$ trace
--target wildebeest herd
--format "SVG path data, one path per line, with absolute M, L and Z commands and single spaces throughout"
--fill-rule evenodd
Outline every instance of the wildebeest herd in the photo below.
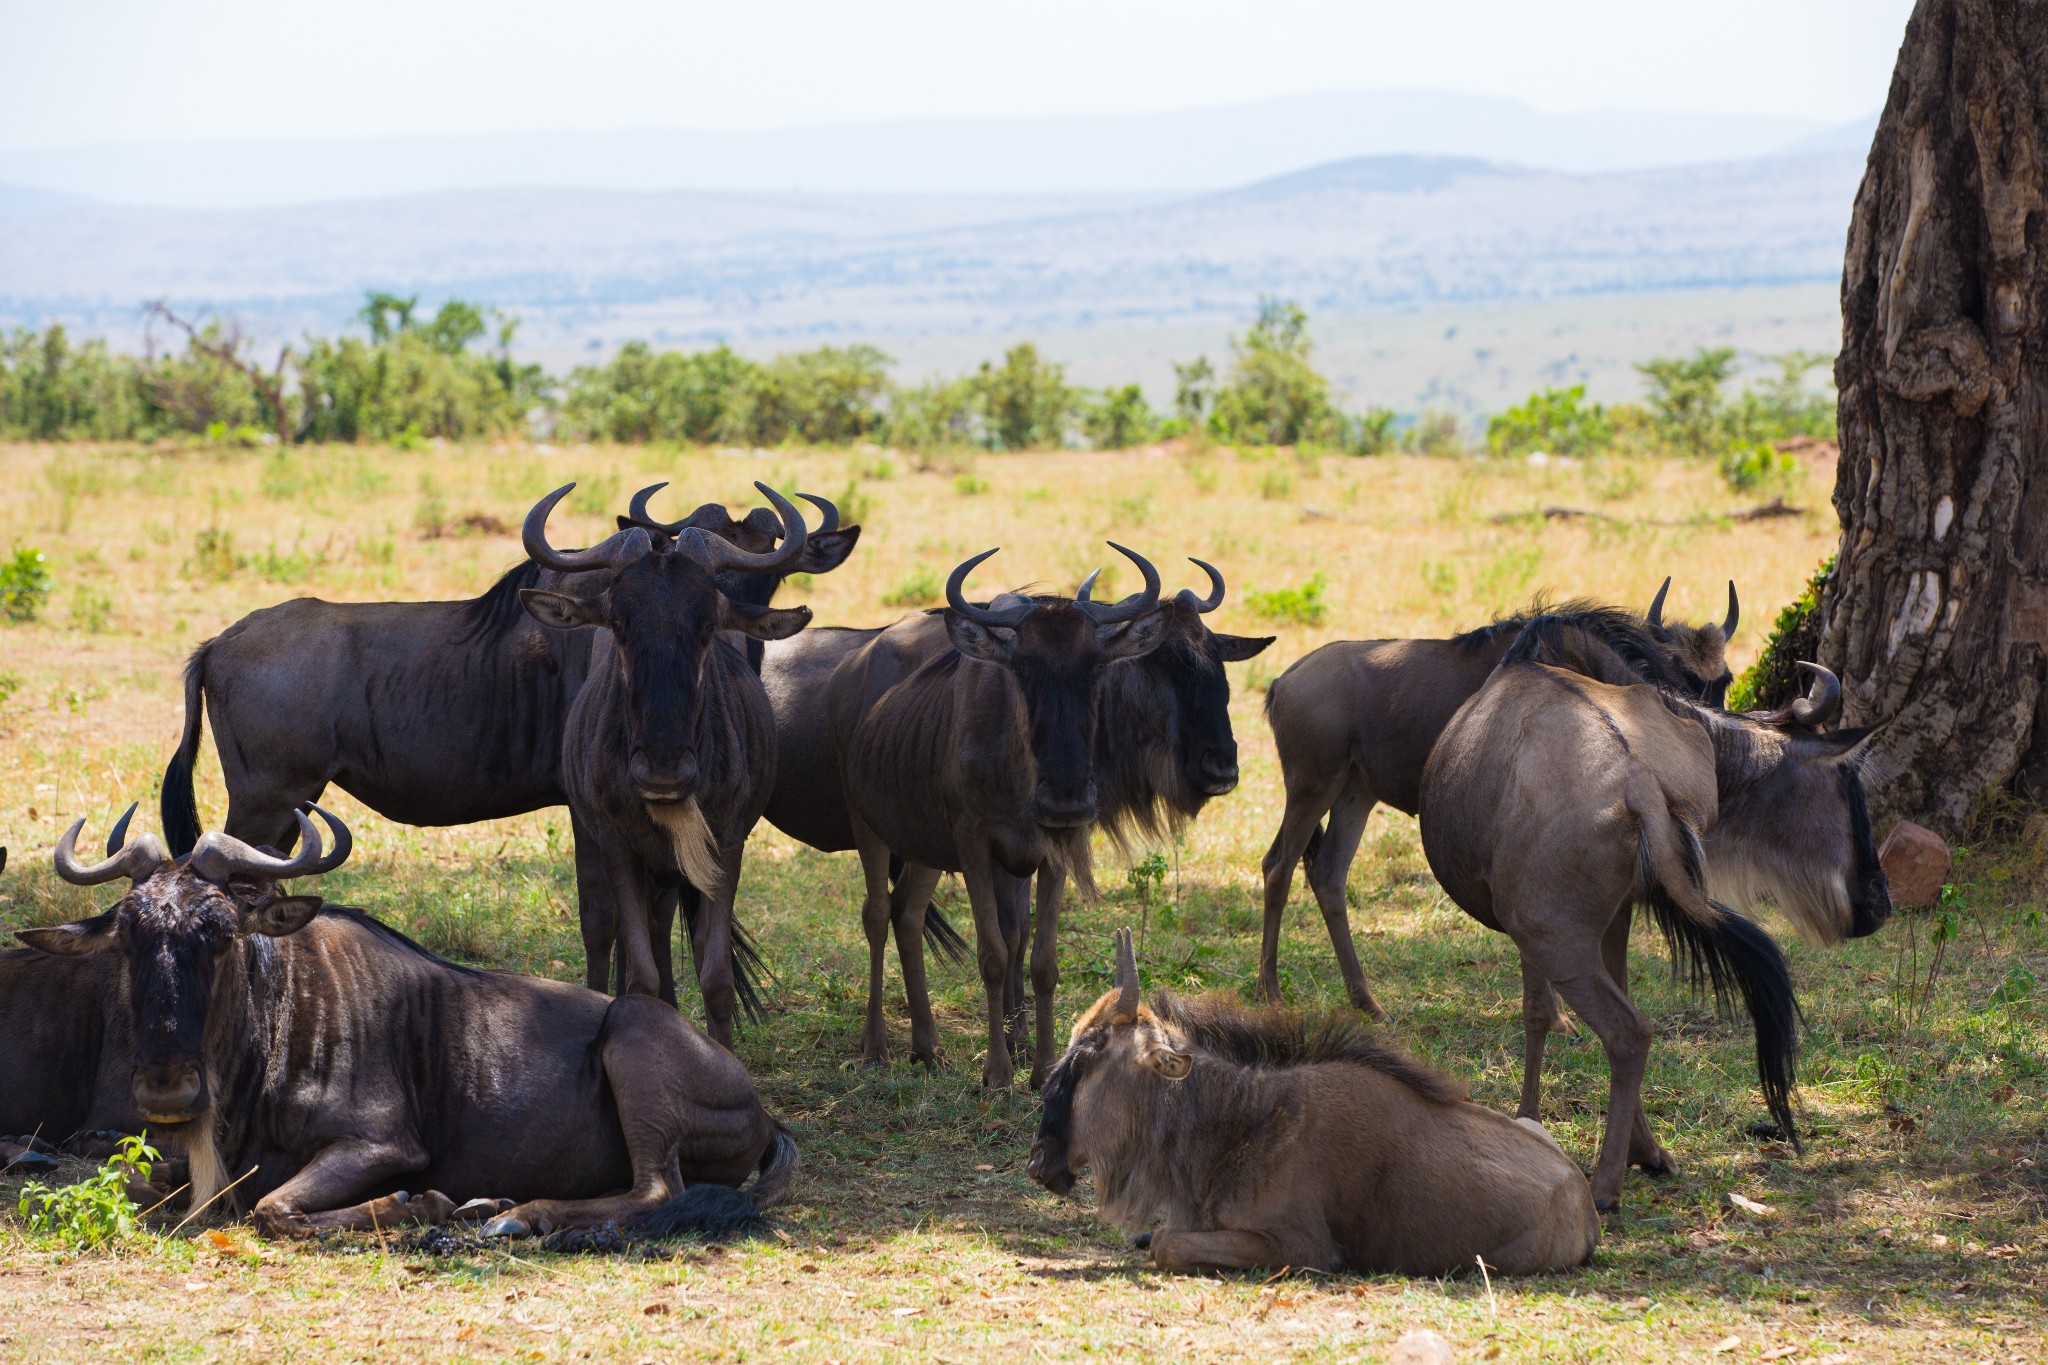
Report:
M 1207 587 L 1168 593 L 1151 561 L 1120 545 L 1142 586 L 1119 600 L 1014 591 L 978 601 L 966 585 L 993 549 L 952 568 L 943 606 L 878 629 L 809 628 L 810 610 L 770 604 L 786 575 L 831 572 L 861 533 L 818 497 L 816 527 L 780 492 L 738 521 L 714 503 L 670 524 L 648 511 L 656 486 L 634 496 L 615 533 L 589 549 L 558 549 L 546 527 L 567 486 L 540 500 L 523 524 L 527 559 L 472 601 L 340 605 L 304 598 L 250 614 L 195 651 L 185 675 L 185 729 L 164 777 L 161 840 L 118 822 L 94 862 L 71 825 L 53 851 L 64 881 L 129 886 L 102 914 L 17 934 L 27 947 L 0 954 L 0 1134 L 0 1156 L 146 1130 L 179 1154 L 193 1211 L 219 1199 L 279 1235 L 474 1219 L 489 1236 L 527 1236 L 614 1225 L 630 1236 L 741 1226 L 784 1197 L 799 1173 L 799 1151 L 731 1050 L 737 1016 L 757 1004 L 759 950 L 733 921 L 747 838 L 761 818 L 819 850 L 858 850 L 870 964 L 862 1058 L 885 1064 L 884 955 L 894 932 L 918 1063 L 939 1055 L 923 949 L 958 954 L 959 937 L 930 904 L 943 873 L 964 879 L 987 1014 L 984 1084 L 1005 1088 L 1023 1058 L 1044 1105 L 1026 1170 L 1058 1193 L 1092 1169 L 1100 1210 L 1166 1267 L 1287 1265 L 1438 1274 L 1474 1262 L 1518 1273 L 1585 1264 L 1630 1165 L 1672 1171 L 1640 1098 L 1652 1026 L 1629 998 L 1625 950 L 1635 909 L 1646 910 L 1693 981 L 1748 1009 L 1766 1109 L 1789 1142 L 1799 1012 L 1785 958 L 1746 912 L 1769 904 L 1821 943 L 1874 932 L 1890 910 L 1862 790 L 1868 732 L 1836 729 L 1840 684 L 1810 663 L 1811 693 L 1772 713 L 1725 713 L 1736 593 L 1721 624 L 1681 624 L 1589 602 L 1542 606 L 1446 640 L 1340 641 L 1295 662 L 1267 692 L 1287 803 L 1267 857 L 1258 1009 L 1221 997 L 1140 996 L 1136 955 L 1120 935 L 1114 986 L 1055 1044 L 1059 916 L 1068 881 L 1092 892 L 1090 835 L 1099 828 L 1125 848 L 1181 826 L 1239 782 L 1224 667 L 1273 643 L 1211 630 L 1226 578 L 1198 559 Z M 1277 935 L 1297 863 L 1323 912 L 1353 1005 L 1380 1015 L 1352 946 L 1343 883 L 1375 804 L 1418 814 L 1428 863 L 1452 901 L 1519 948 L 1526 1062 L 1518 1118 L 1487 1111 L 1448 1078 L 1373 1041 L 1357 1015 L 1307 1020 L 1280 1002 Z M 341 865 L 353 843 L 340 819 L 313 804 L 331 783 L 396 822 L 449 825 L 568 805 L 587 987 L 453 965 L 364 913 L 282 885 Z M 1611 1068 L 1606 1134 L 1589 1181 L 1537 1124 L 1543 1049 L 1563 1001 L 1599 1037 Z M 192 785 L 207 715 L 230 801 L 223 829 L 202 834 Z M 706 1027 L 679 1012 L 670 944 L 678 917 L 687 936 Z

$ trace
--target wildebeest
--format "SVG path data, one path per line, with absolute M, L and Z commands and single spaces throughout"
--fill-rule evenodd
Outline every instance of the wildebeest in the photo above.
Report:
M 1524 986 L 1525 1070 L 1520 1113 L 1537 1115 L 1544 1045 L 1560 995 L 1601 1039 L 1611 1070 L 1609 1111 L 1592 1189 L 1603 1210 L 1617 1205 L 1627 1164 L 1668 1172 L 1675 1165 L 1653 1135 L 1639 1097 L 1653 1027 L 1627 995 L 1627 941 L 1635 907 L 1648 908 L 1680 964 L 1722 996 L 1739 991 L 1753 1022 L 1760 1079 L 1769 1113 L 1796 1144 L 1790 1101 L 1797 1047 L 1798 1009 L 1787 965 L 1771 936 L 1719 898 L 1774 902 L 1804 932 L 1825 942 L 1874 933 L 1889 912 L 1888 893 L 1872 842 L 1861 776 L 1869 730 L 1816 732 L 1839 709 L 1839 685 L 1826 670 L 1806 664 L 1817 680 L 1813 696 L 1769 717 L 1730 716 L 1644 683 L 1608 646 L 1600 624 L 1581 614 L 1532 620 L 1487 682 L 1447 726 L 1424 771 L 1420 810 L 1423 848 L 1444 891 L 1474 919 L 1515 939 Z
M 546 517 L 574 485 L 559 488 L 531 509 L 522 534 L 533 561 L 565 574 L 604 568 L 608 575 L 588 596 L 525 588 L 520 599 L 534 618 L 555 629 L 602 628 L 563 731 L 562 777 L 580 833 L 579 857 L 601 879 L 614 920 L 600 927 L 585 919 L 586 951 L 592 963 L 609 959 L 614 944 L 593 938 L 594 926 L 615 931 L 621 992 L 664 993 L 652 933 L 657 898 L 679 878 L 702 895 L 703 908 L 688 924 L 710 1034 L 730 1047 L 736 991 L 731 957 L 731 912 L 745 844 L 773 785 L 776 762 L 773 720 L 761 682 L 727 632 L 763 640 L 785 638 L 809 622 L 809 608 L 777 609 L 734 602 L 713 580 L 716 572 L 782 574 L 801 559 L 807 535 L 802 516 L 781 494 L 757 483 L 783 519 L 784 542 L 772 552 L 751 553 L 722 538 L 688 529 L 659 549 L 643 527 L 628 527 L 591 549 L 562 553 L 546 542 Z
M 1533 614 L 1553 609 L 1539 606 L 1535 612 L 1518 614 L 1448 639 L 1339 640 L 1297 659 L 1269 688 L 1265 702 L 1283 772 L 1286 808 L 1264 862 L 1265 915 L 1258 988 L 1268 1001 L 1281 999 L 1278 971 L 1279 934 L 1295 867 L 1299 865 L 1324 917 L 1350 998 L 1356 1007 L 1380 1018 L 1385 1014 L 1370 992 L 1351 937 L 1344 885 L 1370 813 L 1378 803 L 1412 815 L 1417 812 L 1423 766 L 1436 740 L 1460 706 L 1477 691 Z M 1725 621 L 1696 627 L 1662 621 L 1668 577 L 1638 627 L 1643 647 L 1633 651 L 1644 677 L 1720 706 L 1731 679 L 1724 650 L 1739 621 L 1739 603 L 1732 581 Z M 1573 611 L 1587 604 L 1567 603 L 1554 610 Z
M 888 872 L 892 853 L 911 866 L 962 873 L 976 926 L 977 958 L 987 999 L 989 1040 L 984 1083 L 1005 1088 L 1014 1079 L 1010 1049 L 1021 1033 L 1004 1000 L 1010 960 L 1020 953 L 1027 877 L 1041 875 L 1032 974 L 1039 1018 L 1037 1078 L 1050 1063 L 1059 893 L 1069 872 L 1087 885 L 1085 838 L 1100 809 L 1093 757 L 1101 680 L 1115 662 L 1144 655 L 1167 638 L 1157 571 L 1141 555 L 1116 547 L 1142 569 L 1145 591 L 1112 605 L 1006 595 L 987 606 L 970 605 L 961 592 L 967 573 L 996 551 L 986 551 L 955 567 L 947 581 L 945 614 L 912 617 L 886 629 L 834 669 L 828 693 L 828 717 L 867 887 L 863 918 L 870 945 L 870 1003 L 862 1047 L 870 1061 L 887 1054 L 880 1005 L 883 955 L 890 926 L 922 906 L 907 869 L 892 903 Z M 913 1011 L 913 1052 L 928 1058 L 935 1049 L 935 1030 L 922 997 L 916 933 L 898 934 Z
M 1538 1126 L 1508 1119 L 1465 1098 L 1462 1088 L 1428 1067 L 1375 1044 L 1352 1019 L 1331 1018 L 1317 1027 L 1275 1008 L 1253 1013 L 1227 998 L 1160 995 L 1143 1005 L 1128 930 L 1117 939 L 1116 985 L 1076 1021 L 1069 1046 L 1047 1081 L 1042 1115 L 1026 1170 L 1056 1194 L 1070 1191 L 1081 1168 L 1093 1168 L 1100 1215 L 1148 1246 L 1161 1269 L 1284 1267 L 1437 1276 L 1472 1267 L 1479 1256 L 1493 1273 L 1533 1273 L 1584 1265 L 1592 1256 L 1601 1230 L 1587 1181 Z
M 360 911 L 281 891 L 280 881 L 334 868 L 349 852 L 346 826 L 317 809 L 337 841 L 328 854 L 312 821 L 300 815 L 296 853 L 280 857 L 214 832 L 175 862 L 153 836 L 142 835 L 96 865 L 78 860 L 75 823 L 54 850 L 58 875 L 78 886 L 128 878 L 129 890 L 106 912 L 66 925 L 16 931 L 42 954 L 113 961 L 134 1026 L 126 1080 L 134 1109 L 155 1134 L 175 1134 L 190 1161 L 195 1208 L 243 1177 L 260 1229 L 278 1235 L 447 1219 L 462 1201 L 484 1200 L 494 1231 L 511 1234 L 648 1218 L 668 1230 L 769 1206 L 784 1194 L 799 1164 L 794 1140 L 764 1110 L 741 1064 L 673 1010 L 646 997 L 607 998 L 581 987 L 458 966 L 441 960 Z M 685 1183 L 735 1187 L 758 1172 L 751 1194 L 709 1198 L 685 1194 Z

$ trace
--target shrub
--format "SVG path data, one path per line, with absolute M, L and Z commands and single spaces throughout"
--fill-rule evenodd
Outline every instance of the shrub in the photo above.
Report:
M 1818 648 L 1820 628 L 1819 607 L 1821 595 L 1835 568 L 1835 555 L 1823 560 L 1800 594 L 1778 613 L 1763 649 L 1756 661 L 1730 686 L 1725 707 L 1730 712 L 1776 707 L 1803 692 L 1806 680 L 1796 667 L 1798 659 L 1814 660 Z
M 1734 369 L 1736 353 L 1733 347 L 1699 348 L 1692 357 L 1661 357 L 1635 366 L 1648 382 L 1647 405 L 1660 438 L 1674 451 L 1700 457 L 1712 455 L 1725 435 L 1721 390 Z
M 1356 456 L 1374 456 L 1388 452 L 1396 446 L 1394 427 L 1398 414 L 1392 409 L 1374 406 L 1357 416 L 1340 416 L 1338 444 L 1346 453 Z
M 1080 407 L 1080 392 L 1066 385 L 1063 365 L 1042 360 L 1034 344 L 1026 342 L 1010 348 L 1000 367 L 984 362 L 975 379 L 975 391 L 985 422 L 985 439 L 990 448 L 1000 450 L 1055 449 L 1069 445 L 1069 430 Z
M 33 621 L 53 589 L 53 580 L 42 552 L 33 546 L 17 545 L 9 559 L 0 562 L 0 615 L 10 622 L 22 623 Z
M 124 1137 L 117 1152 L 93 1175 L 75 1184 L 53 1188 L 36 1181 L 24 1186 L 17 1207 L 32 1232 L 84 1249 L 131 1237 L 139 1228 L 139 1210 L 126 1191 L 131 1179 L 147 1182 L 158 1153 L 141 1137 Z
M 912 608 L 927 606 L 942 600 L 944 588 L 936 570 L 929 567 L 921 567 L 914 570 L 883 596 L 882 601 L 885 606 Z
M 1498 456 L 1517 456 L 1539 450 L 1558 455 L 1583 456 L 1603 450 L 1613 439 L 1614 431 L 1602 404 L 1585 402 L 1585 386 L 1577 385 L 1562 389 L 1549 388 L 1529 396 L 1524 402 L 1489 420 L 1486 432 L 1487 447 Z
M 1232 340 L 1234 358 L 1230 381 L 1216 395 L 1209 426 L 1220 439 L 1273 445 L 1294 444 L 1328 435 L 1334 417 L 1327 380 L 1308 363 L 1313 346 L 1306 333 L 1307 314 L 1295 303 L 1270 298 L 1262 299 L 1257 320 L 1242 338 Z
M 1798 468 L 1797 458 L 1761 442 L 1738 441 L 1730 445 L 1720 459 L 1719 470 L 1725 481 L 1736 491 L 1750 491 L 1784 483 Z
M 973 473 L 961 473 L 953 479 L 954 492 L 963 496 L 972 496 L 986 493 L 990 487 L 988 480 Z
M 225 580 L 247 565 L 246 559 L 235 552 L 232 530 L 215 527 L 203 529 L 195 536 L 193 555 L 187 566 L 190 571 L 202 578 Z
M 1455 414 L 1439 411 L 1423 412 L 1406 434 L 1404 444 L 1415 453 L 1427 456 L 1461 456 L 1468 452 L 1462 424 Z
M 1253 614 L 1262 619 L 1295 623 L 1312 626 L 1324 624 L 1330 610 L 1324 596 L 1329 582 L 1323 573 L 1317 571 L 1302 586 L 1263 591 L 1254 590 L 1246 593 L 1246 602 Z
M 1125 449 L 1148 441 L 1158 432 L 1159 420 L 1146 401 L 1141 386 L 1134 383 L 1117 388 L 1106 390 L 1089 401 L 1083 413 L 1083 428 L 1092 444 L 1101 449 Z

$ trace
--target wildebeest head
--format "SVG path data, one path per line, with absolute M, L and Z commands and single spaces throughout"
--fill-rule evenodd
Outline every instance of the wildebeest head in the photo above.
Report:
M 1157 571 L 1142 555 L 1111 543 L 1141 569 L 1146 590 L 1117 604 L 1007 596 L 988 606 L 971 605 L 963 596 L 964 578 L 977 565 L 998 551 L 992 549 L 959 564 L 948 578 L 946 624 L 952 644 L 962 655 L 1000 666 L 1013 675 L 1022 698 L 1029 748 L 1036 768 L 1033 820 L 1046 828 L 1078 828 L 1097 818 L 1098 794 L 1093 768 L 1099 686 L 1108 665 L 1150 653 L 1167 637 L 1167 624 L 1158 609 L 1160 583 Z
M 123 953 L 135 1036 L 130 1092 L 138 1114 L 153 1124 L 187 1123 L 207 1111 L 211 1101 L 204 1042 L 222 963 L 239 941 L 251 935 L 282 937 L 304 927 L 322 907 L 320 897 L 279 894 L 278 881 L 332 870 L 346 860 L 352 844 L 347 828 L 329 812 L 314 808 L 334 833 L 334 849 L 324 854 L 318 830 L 304 812 L 297 813 L 299 840 L 295 854 L 280 856 L 217 832 L 203 835 L 190 853 L 174 861 L 153 834 L 125 842 L 133 805 L 109 834 L 106 860 L 89 866 L 79 860 L 75 843 L 85 821 L 74 822 L 55 847 L 57 874 L 74 885 L 94 885 L 125 877 L 132 883 L 126 895 L 103 913 L 65 925 L 18 930 L 17 938 L 38 951 L 69 956 L 114 950 Z
M 1157 801 L 1163 803 L 1170 818 L 1192 817 L 1208 799 L 1233 791 L 1238 781 L 1237 747 L 1228 709 L 1230 687 L 1222 664 L 1250 659 L 1274 642 L 1275 637 L 1246 637 L 1212 632 L 1202 618 L 1222 605 L 1226 584 L 1221 572 L 1204 560 L 1190 559 L 1208 575 L 1210 590 L 1205 598 L 1186 588 L 1159 604 L 1166 636 L 1155 650 L 1112 671 L 1104 685 L 1110 692 L 1112 715 L 1157 737 L 1157 744 L 1133 743 L 1133 735 L 1103 733 L 1096 760 L 1113 792 L 1104 819 L 1113 836 L 1126 814 L 1149 833 L 1159 834 Z M 1076 595 L 1076 602 L 1089 602 L 1097 574 L 1091 573 Z
M 558 551 L 547 543 L 544 526 L 551 510 L 575 485 L 566 485 L 541 500 L 526 517 L 524 546 L 534 561 L 562 572 L 609 568 L 607 584 L 595 598 L 524 588 L 521 603 L 543 625 L 563 629 L 604 627 L 613 637 L 624 692 L 629 781 L 642 800 L 656 805 L 692 800 L 700 777 L 696 743 L 704 700 L 703 674 L 717 631 L 734 631 L 759 640 L 784 639 L 802 628 L 811 617 L 808 607 L 781 609 L 735 601 L 713 581 L 717 574 L 781 575 L 803 558 L 808 536 L 800 513 L 776 491 L 756 483 L 782 517 L 783 542 L 779 548 L 755 553 L 700 528 L 686 527 L 659 548 L 647 528 L 634 524 L 585 551 Z
M 1643 618 L 1663 646 L 1666 656 L 1685 679 L 1688 690 L 1706 705 L 1721 708 L 1734 677 L 1726 659 L 1726 648 L 1739 622 L 1739 601 L 1733 580 L 1728 583 L 1728 608 L 1723 623 L 1693 626 L 1680 622 L 1665 622 L 1662 618 L 1663 605 L 1672 580 L 1667 576 Z
M 1173 1038 L 1150 1009 L 1141 1003 L 1135 957 L 1128 929 L 1116 933 L 1116 984 L 1075 1021 L 1068 1047 L 1048 1076 L 1042 1092 L 1042 1116 L 1027 1159 L 1027 1175 L 1056 1194 L 1066 1194 L 1076 1182 L 1078 1172 L 1090 1165 L 1090 1139 L 1100 1118 L 1096 1095 L 1106 1085 L 1183 1081 L 1193 1068 L 1193 1055 Z
M 768 555 L 785 533 L 777 513 L 766 508 L 755 508 L 736 520 L 721 503 L 704 503 L 682 520 L 670 523 L 654 519 L 647 506 L 652 495 L 668 485 L 664 482 L 643 488 L 630 499 L 628 514 L 617 518 L 620 531 L 637 526 L 649 531 L 658 550 L 692 529 L 719 537 L 754 555 Z M 859 525 L 840 526 L 838 509 L 824 498 L 800 495 L 820 508 L 824 520 L 806 535 L 802 553 L 788 568 L 771 572 L 720 571 L 714 576 L 721 590 L 735 603 L 766 607 L 782 578 L 793 573 L 826 573 L 840 566 L 852 552 L 862 531 Z
M 1713 731 L 1721 780 L 1719 818 L 1707 841 L 1709 885 L 1717 900 L 1773 904 L 1809 939 L 1825 943 L 1873 934 L 1891 913 L 1889 891 L 1873 839 L 1864 782 L 1878 763 L 1872 745 L 1875 727 L 1821 731 L 1841 713 L 1841 686 L 1833 672 L 1804 660 L 1796 665 L 1814 679 L 1810 693 L 1777 710 L 1720 719 Z

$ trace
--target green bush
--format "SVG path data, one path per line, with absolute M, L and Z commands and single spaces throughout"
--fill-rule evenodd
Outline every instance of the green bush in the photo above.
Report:
M 1725 439 L 1727 426 L 1722 401 L 1722 388 L 1734 371 L 1736 352 L 1731 347 L 1699 348 L 1692 357 L 1665 357 L 1652 359 L 1635 366 L 1648 382 L 1647 404 L 1658 434 L 1668 447 L 1680 453 L 1704 458 L 1715 454 Z
M 34 620 L 52 592 L 53 580 L 42 552 L 34 547 L 17 544 L 10 558 L 0 562 L 0 616 L 10 622 L 23 623 Z
M 1147 403 L 1140 385 L 1134 383 L 1104 391 L 1088 400 L 1083 413 L 1083 429 L 1092 444 L 1099 449 L 1126 449 L 1153 439 L 1158 430 L 1160 420 Z
M 1258 318 L 1245 335 L 1232 341 L 1234 357 L 1230 381 L 1217 393 L 1209 420 L 1210 429 L 1221 440 L 1267 445 L 1294 445 L 1306 440 L 1328 439 L 1333 433 L 1335 414 L 1329 397 L 1329 382 L 1308 361 L 1313 348 L 1306 331 L 1307 315 L 1296 303 L 1268 298 L 1261 301 Z
M 146 1144 L 145 1137 L 124 1137 L 118 1149 L 95 1174 L 75 1184 L 53 1188 L 34 1181 L 24 1186 L 17 1207 L 32 1233 L 80 1248 L 93 1248 L 132 1236 L 140 1229 L 139 1210 L 127 1193 L 130 1180 L 148 1181 L 158 1153 Z
M 1821 621 L 1819 615 L 1820 598 L 1835 568 L 1835 555 L 1823 560 L 1800 594 L 1779 612 L 1763 649 L 1756 661 L 1730 686 L 1725 707 L 1731 712 L 1777 707 L 1803 692 L 1806 681 L 1795 665 L 1800 660 L 1814 661 L 1818 647 Z
M 1396 447 L 1395 426 L 1399 416 L 1394 410 L 1375 406 L 1356 416 L 1340 415 L 1339 447 L 1353 456 L 1374 456 L 1389 452 Z
M 927 566 L 915 569 L 881 599 L 884 606 L 912 608 L 931 605 L 943 600 L 944 588 L 936 570 Z
M 1010 348 L 999 367 L 984 361 L 975 379 L 977 396 L 985 423 L 985 441 L 992 450 L 1062 449 L 1070 444 L 1071 429 L 1080 410 L 1081 394 L 1066 384 L 1063 365 L 1042 360 L 1034 344 L 1026 342 Z
M 1761 442 L 1737 441 L 1729 445 L 1719 461 L 1719 471 L 1730 487 L 1738 491 L 1749 491 L 1783 485 L 1798 468 L 1798 459 Z
M 1565 389 L 1549 388 L 1530 395 L 1524 402 L 1490 419 L 1486 431 L 1487 448 L 1496 456 L 1519 456 L 1540 450 L 1550 454 L 1581 457 L 1602 451 L 1613 441 L 1614 429 L 1602 404 L 1585 402 L 1585 385 L 1575 385 Z
M 1329 581 L 1323 573 L 1317 572 L 1301 586 L 1264 591 L 1253 590 L 1245 593 L 1245 599 L 1252 613 L 1262 619 L 1314 626 L 1323 624 L 1328 619 L 1329 607 L 1325 597 Z

